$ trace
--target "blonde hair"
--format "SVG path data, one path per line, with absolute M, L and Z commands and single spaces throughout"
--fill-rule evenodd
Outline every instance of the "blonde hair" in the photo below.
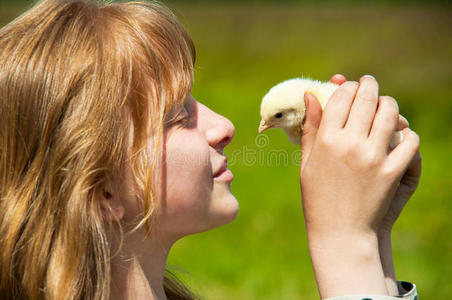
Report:
M 128 158 L 136 185 L 143 191 L 143 217 L 139 226 L 149 225 L 157 202 L 153 177 L 157 173 L 166 119 L 173 109 L 181 105 L 192 87 L 195 52 L 192 40 L 170 11 L 157 2 L 101 3 L 84 0 L 42 1 L 0 30 L 0 263 L 0 299 L 108 299 L 110 291 L 110 251 L 107 239 L 107 225 L 101 213 L 100 200 L 103 186 L 109 178 L 120 172 Z M 194 299 L 192 293 L 173 277 L 167 275 L 164 282 L 165 291 L 169 299 Z M 152 153 L 146 145 L 150 136 Z M 128 138 L 131 131 L 133 135 L 131 145 Z

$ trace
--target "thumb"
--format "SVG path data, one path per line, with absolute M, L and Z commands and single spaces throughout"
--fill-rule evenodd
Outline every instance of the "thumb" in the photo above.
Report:
M 303 127 L 301 140 L 302 156 L 301 166 L 303 168 L 305 164 L 314 143 L 320 123 L 322 115 L 322 109 L 320 104 L 315 96 L 309 93 L 305 93 L 304 98 L 305 105 L 306 107 L 304 124 Z

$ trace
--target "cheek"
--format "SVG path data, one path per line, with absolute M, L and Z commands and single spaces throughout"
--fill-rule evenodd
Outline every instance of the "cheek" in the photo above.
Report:
M 196 134 L 188 135 L 180 135 L 170 137 L 167 142 L 166 153 L 166 213 L 173 215 L 180 215 L 185 214 L 189 211 L 194 214 L 201 211 L 206 208 L 211 196 L 211 192 L 213 183 L 209 147 L 204 139 Z

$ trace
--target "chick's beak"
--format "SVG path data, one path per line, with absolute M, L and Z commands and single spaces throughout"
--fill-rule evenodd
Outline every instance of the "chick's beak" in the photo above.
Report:
M 272 127 L 271 125 L 266 123 L 265 120 L 262 119 L 259 126 L 258 132 L 260 133 L 266 130 L 267 129 Z

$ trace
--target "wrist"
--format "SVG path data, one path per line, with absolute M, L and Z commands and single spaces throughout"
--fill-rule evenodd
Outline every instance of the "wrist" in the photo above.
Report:
M 385 278 L 386 284 L 388 291 L 391 296 L 396 296 L 399 294 L 398 291 L 397 282 L 393 260 L 392 254 L 391 237 L 391 230 L 380 230 L 378 233 L 379 252 Z
M 352 234 L 350 233 L 334 233 L 329 235 L 317 236 L 308 233 L 308 244 L 310 253 L 314 264 L 316 259 L 320 257 L 331 256 L 341 256 L 345 258 L 353 256 L 362 260 L 371 260 L 378 256 L 379 259 L 379 240 L 377 235 L 369 233 Z
M 349 248 L 360 249 L 364 251 L 367 251 L 371 249 L 378 249 L 379 232 L 376 232 L 370 229 L 366 230 L 351 229 L 331 230 L 332 229 L 324 230 L 315 230 L 308 227 L 307 232 L 308 242 L 310 247 L 321 247 L 334 248 L 346 250 Z
M 374 233 L 363 233 L 357 234 L 346 233 L 317 236 L 308 233 L 309 248 L 313 266 L 320 294 L 322 298 L 340 296 L 349 294 L 366 294 L 388 295 L 386 287 L 384 275 L 380 259 L 378 245 L 378 236 Z

